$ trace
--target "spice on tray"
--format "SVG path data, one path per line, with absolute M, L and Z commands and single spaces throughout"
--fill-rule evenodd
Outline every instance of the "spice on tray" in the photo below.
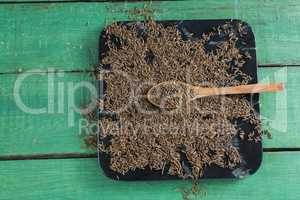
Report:
M 243 37 L 244 31 L 240 24 L 237 28 L 229 23 L 215 29 L 198 39 L 189 35 L 183 39 L 181 32 L 174 26 L 165 27 L 151 20 L 146 22 L 140 22 L 128 25 L 113 24 L 106 29 L 108 51 L 101 62 L 103 77 L 106 84 L 104 103 L 104 110 L 116 112 L 119 119 L 101 118 L 102 140 L 109 138 L 109 143 L 100 144 L 100 150 L 110 154 L 110 166 L 112 170 L 124 174 L 131 170 L 149 168 L 153 170 L 160 170 L 162 174 L 175 175 L 184 178 L 189 177 L 198 178 L 202 176 L 205 167 L 215 165 L 226 168 L 234 168 L 244 162 L 238 151 L 238 147 L 232 142 L 237 136 L 241 139 L 259 141 L 261 137 L 260 121 L 253 108 L 243 95 L 206 97 L 195 100 L 187 104 L 183 101 L 182 106 L 172 110 L 160 109 L 149 102 L 146 95 L 149 89 L 159 83 L 166 81 L 180 81 L 204 87 L 220 87 L 246 84 L 252 80 L 250 76 L 242 72 L 243 65 L 250 56 L 247 52 L 241 52 L 235 47 L 239 37 Z M 234 124 L 237 119 L 255 125 L 255 131 L 251 133 L 246 133 Z M 215 42 L 214 38 L 223 38 L 220 42 Z
M 157 85 L 153 87 L 148 91 L 147 96 L 148 99 L 152 104 L 157 106 L 161 108 L 166 108 L 170 109 L 179 108 L 184 105 L 188 103 L 191 99 L 191 93 L 190 89 L 186 84 L 179 82 L 169 81 L 171 82 L 164 82 Z

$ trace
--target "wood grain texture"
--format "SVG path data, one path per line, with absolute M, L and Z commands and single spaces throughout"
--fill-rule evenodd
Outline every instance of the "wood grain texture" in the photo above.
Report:
M 144 181 L 134 182 L 114 181 L 106 177 L 102 173 L 98 166 L 96 158 L 90 158 L 88 159 L 36 160 L 20 161 L 2 161 L 0 167 L 0 192 L 0 199 L 17 199 L 30 200 L 50 198 L 54 200 L 59 199 L 92 199 L 109 200 L 130 199 L 143 200 L 166 199 L 183 199 L 181 194 L 178 190 L 191 187 L 191 181 L 154 181 L 148 182 Z M 253 176 L 240 180 L 205 180 L 201 182 L 199 187 L 202 195 L 192 197 L 189 199 L 205 199 L 209 200 L 222 199 L 231 199 L 250 200 L 254 198 L 258 200 L 274 199 L 279 200 L 296 200 L 300 198 L 300 179 L 297 177 L 300 172 L 300 156 L 299 152 L 285 152 L 281 153 L 265 153 L 263 163 L 260 169 Z
M 82 136 L 86 133 L 83 129 L 81 137 L 79 124 L 85 125 L 82 117 L 78 113 L 74 113 L 74 117 L 72 121 L 72 113 L 68 104 L 68 96 L 74 96 L 75 102 L 78 106 L 87 104 L 90 99 L 90 95 L 86 89 L 80 89 L 73 95 L 68 95 L 68 84 L 73 83 L 74 85 L 83 81 L 92 81 L 92 78 L 86 73 L 57 73 L 53 78 L 53 90 L 49 90 L 48 78 L 47 74 L 42 75 L 33 73 L 23 81 L 20 91 L 20 96 L 25 105 L 29 105 L 33 108 L 38 108 L 47 107 L 49 112 L 37 115 L 23 112 L 16 104 L 14 93 L 14 86 L 17 79 L 21 75 L 12 74 L 0 75 L 0 139 L 1 143 L 0 148 L 0 156 L 63 153 L 89 153 L 88 149 L 81 147 L 84 145 Z M 269 129 L 273 135 L 273 140 L 264 139 L 264 147 L 271 148 L 300 148 L 299 132 L 300 128 L 300 117 L 298 114 L 300 110 L 299 102 L 300 98 L 298 91 L 300 78 L 300 68 L 293 68 L 279 67 L 277 68 L 259 68 L 259 81 L 267 83 L 283 81 L 286 85 L 286 92 L 262 94 L 260 103 L 261 115 L 264 120 L 265 127 Z M 64 91 L 63 95 L 59 95 L 58 88 L 59 84 L 64 84 Z M 64 104 L 59 101 L 62 97 L 65 99 Z M 69 126 L 69 119 L 75 124 Z M 48 90 L 50 99 L 48 103 Z
M 103 28 L 115 21 L 137 19 L 139 15 L 137 8 L 153 9 L 155 19 L 160 20 L 177 19 L 181 20 L 196 19 L 215 19 L 234 18 L 244 20 L 252 26 L 256 38 L 258 63 L 262 65 L 279 63 L 288 64 L 300 64 L 300 55 L 298 51 L 300 44 L 300 20 L 299 22 L 300 5 L 297 0 L 279 1 L 265 1 L 261 0 L 249 1 L 237 1 L 227 0 L 218 2 L 207 0 L 202 1 L 192 0 L 188 1 L 156 1 L 151 3 L 137 2 L 74 3 L 43 3 L 11 4 L 2 4 L 0 8 L 0 28 L 2 32 L 0 36 L 0 73 L 39 68 L 45 70 L 51 67 L 58 69 L 67 70 L 90 69 L 97 61 L 99 35 Z
M 81 148 L 84 144 L 80 134 L 79 127 L 81 115 L 73 109 L 73 105 L 80 108 L 86 105 L 90 102 L 91 96 L 88 90 L 82 87 L 73 92 L 71 88 L 75 87 L 78 83 L 93 82 L 88 73 L 59 73 L 53 74 L 53 89 L 51 86 L 51 78 L 46 74 L 28 73 L 29 76 L 24 79 L 18 93 L 14 89 L 17 80 L 20 80 L 20 75 L 10 74 L 0 75 L 0 139 L 1 143 L 0 148 L 0 155 L 21 154 L 50 153 L 67 152 L 71 153 L 76 152 L 88 152 L 85 148 Z M 32 109 L 42 108 L 46 109 L 40 114 L 33 114 L 24 112 L 16 100 L 14 94 L 20 94 L 21 102 Z M 58 88 L 63 88 L 62 93 Z M 74 99 L 74 104 L 67 101 L 72 102 Z M 83 130 L 82 134 L 86 134 Z
M 248 93 L 252 94 L 257 93 L 274 92 L 278 92 L 283 91 L 283 83 L 266 83 L 268 84 L 256 83 L 258 84 L 241 85 L 232 87 L 212 88 L 206 88 L 200 87 L 198 86 L 194 87 L 194 96 L 198 96 L 198 95 L 203 97 L 207 95 L 207 96 L 220 95 L 242 94 L 246 94 Z

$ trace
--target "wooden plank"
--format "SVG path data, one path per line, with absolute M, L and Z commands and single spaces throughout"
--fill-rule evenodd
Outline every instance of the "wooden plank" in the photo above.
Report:
M 116 199 L 135 199 L 139 200 L 158 199 L 183 199 L 181 194 L 178 190 L 191 187 L 191 181 L 153 181 L 149 182 L 143 181 L 134 182 L 118 181 L 114 181 L 104 176 L 98 166 L 96 158 L 88 159 L 31 160 L 21 161 L 1 161 L 0 168 L 1 173 L 0 176 L 0 199 L 29 199 L 31 200 L 44 198 L 59 199 L 108 199 L 112 200 Z M 284 152 L 280 153 L 265 153 L 263 163 L 257 173 L 242 180 L 207 180 L 200 182 L 201 195 L 189 199 L 231 199 L 250 200 L 254 197 L 258 200 L 273 199 L 280 200 L 300 198 L 300 179 L 297 177 L 300 172 L 300 152 Z
M 61 3 L 66 2 L 87 2 L 84 0 L 3 0 L 0 2 L 4 4 L 5 3 L 36 3 L 34 2 L 42 3 L 40 2 L 47 3 L 56 2 L 57 4 L 57 2 Z M 104 0 L 94 0 L 97 2 L 101 2 Z
M 105 12 L 105 6 L 101 4 L 88 5 L 90 4 L 57 4 L 5 4 L 0 6 L 0 27 L 4 34 L 0 34 L 0 72 L 13 72 L 23 70 L 40 68 L 46 71 L 50 68 L 67 70 L 86 69 L 90 70 L 97 60 L 97 47 L 99 33 L 104 26 Z
M 260 0 L 250 1 L 237 1 L 225 0 L 217 3 L 209 0 L 201 1 L 192 0 L 190 1 L 157 1 L 150 3 L 140 2 L 72 3 L 65 4 L 55 3 L 2 4 L 0 8 L 0 28 L 3 32 L 0 36 L 0 73 L 39 68 L 45 70 L 51 67 L 58 69 L 67 70 L 90 69 L 97 61 L 99 35 L 105 26 L 115 21 L 137 18 L 135 10 L 141 8 L 152 9 L 154 13 L 154 18 L 159 20 L 176 19 L 210 19 L 237 18 L 248 22 L 253 28 L 256 37 L 258 61 L 262 65 L 279 63 L 288 64 L 300 64 L 300 54 L 297 53 L 300 45 L 299 22 L 300 5 L 297 0 L 281 1 L 264 1 Z
M 36 3 L 34 2 L 43 3 L 50 3 L 54 2 L 57 3 L 61 3 L 68 2 L 66 3 L 73 2 L 106 2 L 115 1 L 113 0 L 1 0 L 1 3 L 30 3 Z
M 0 102 L 1 106 L 0 113 L 0 156 L 17 155 L 23 155 L 61 153 L 90 153 L 87 149 L 83 148 L 83 139 L 79 134 L 79 124 L 85 125 L 83 119 L 78 113 L 74 113 L 74 124 L 70 127 L 69 122 L 72 112 L 69 112 L 68 103 L 68 96 L 70 96 L 67 92 L 68 84 L 72 83 L 76 84 L 82 81 L 92 81 L 91 77 L 86 73 L 63 73 L 61 72 L 54 75 L 53 89 L 48 93 L 48 78 L 46 74 L 42 75 L 33 73 L 23 81 L 20 91 L 21 98 L 25 105 L 29 105 L 34 108 L 48 107 L 48 94 L 50 100 L 49 113 L 36 115 L 28 113 L 24 113 L 16 104 L 14 93 L 14 86 L 16 81 L 19 76 L 15 74 L 0 75 Z M 299 125 L 300 118 L 298 114 L 300 111 L 299 101 L 300 97 L 297 91 L 300 83 L 300 68 L 293 68 L 280 67 L 276 68 L 259 68 L 259 76 L 260 82 L 265 82 L 286 81 L 286 93 L 266 94 L 261 94 L 261 115 L 264 119 L 268 119 L 270 124 L 268 128 L 264 120 L 265 127 L 270 130 L 273 135 L 273 140 L 264 139 L 264 147 L 271 148 L 295 148 L 300 147 L 299 135 L 300 123 Z M 90 98 L 88 91 L 82 88 L 75 93 L 74 98 L 77 105 L 83 105 L 89 102 Z M 64 95 L 59 95 L 58 90 L 59 84 L 64 84 Z M 62 96 L 65 100 L 63 105 L 58 102 Z M 60 105 L 62 110 L 58 109 Z
M 70 152 L 89 152 L 83 148 L 84 144 L 82 139 L 79 134 L 79 123 L 82 118 L 78 112 L 73 112 L 73 104 L 79 108 L 90 102 L 90 94 L 86 88 L 78 88 L 73 94 L 72 89 L 79 83 L 91 82 L 91 78 L 88 73 L 64 73 L 48 74 L 28 73 L 26 78 L 21 83 L 19 93 L 15 88 L 17 81 L 21 80 L 19 75 L 12 74 L 0 75 L 0 102 L 1 106 L 0 113 L 0 155 L 23 154 Z M 41 114 L 28 113 L 24 108 L 25 105 L 33 109 L 44 108 Z M 22 108 L 20 105 L 13 94 L 20 94 L 21 101 L 24 105 Z M 74 98 L 74 104 L 70 103 Z M 50 83 L 53 78 L 53 84 Z M 59 88 L 63 88 L 62 92 Z M 53 75 L 52 79 L 50 75 Z

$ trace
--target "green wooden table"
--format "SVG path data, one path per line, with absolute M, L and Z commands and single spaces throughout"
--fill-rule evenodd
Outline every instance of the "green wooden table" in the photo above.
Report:
M 269 121 L 263 124 L 272 132 L 273 140 L 264 139 L 264 153 L 262 166 L 256 174 L 241 180 L 206 180 L 201 182 L 200 187 L 207 195 L 191 196 L 192 199 L 296 199 L 300 199 L 300 138 L 299 134 L 300 124 L 300 67 L 300 2 L 296 0 L 263 0 L 241 1 L 234 0 L 214 1 L 209 0 L 197 1 L 155 1 L 151 3 L 143 2 L 78 2 L 63 0 L 52 2 L 42 0 L 27 2 L 23 0 L 5 0 L 0 3 L 0 149 L 0 199 L 135 199 L 139 200 L 154 199 L 184 199 L 180 188 L 191 187 L 192 181 L 176 181 L 128 182 L 114 181 L 104 176 L 98 166 L 95 152 L 84 147 L 83 136 L 79 134 L 78 124 L 83 120 L 79 113 L 72 113 L 72 107 L 60 102 L 68 102 L 73 99 L 76 105 L 85 105 L 91 100 L 85 90 L 79 88 L 73 97 L 64 92 L 70 85 L 85 81 L 92 81 L 90 71 L 97 62 L 99 32 L 114 21 L 143 17 L 134 15 L 136 9 L 151 8 L 154 19 L 215 19 L 234 18 L 244 20 L 252 26 L 256 39 L 259 70 L 259 82 L 285 81 L 286 91 L 282 93 L 261 95 L 261 115 Z M 40 114 L 25 113 L 16 102 L 16 98 L 20 98 L 24 105 L 33 108 L 41 108 Z M 16 82 L 22 81 L 20 88 L 16 87 Z

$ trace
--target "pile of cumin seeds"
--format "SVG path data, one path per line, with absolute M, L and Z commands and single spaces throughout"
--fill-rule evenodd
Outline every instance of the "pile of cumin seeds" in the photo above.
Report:
M 148 100 L 155 105 L 160 107 L 163 108 L 167 108 L 172 109 L 177 108 L 182 106 L 182 104 L 186 104 L 192 97 L 190 88 L 188 88 L 186 84 L 179 82 L 165 82 L 163 83 L 158 85 L 149 90 L 147 94 Z
M 161 109 L 152 105 L 147 99 L 146 95 L 149 89 L 159 83 L 166 81 L 180 81 L 204 87 L 220 87 L 246 84 L 251 81 L 251 77 L 242 71 L 243 66 L 250 57 L 248 52 L 240 52 L 236 46 L 239 37 L 243 37 L 245 31 L 242 24 L 234 25 L 230 23 L 217 27 L 196 40 L 191 35 L 183 40 L 182 33 L 174 26 L 164 26 L 151 20 L 129 24 L 113 24 L 106 29 L 106 38 L 108 50 L 100 62 L 102 67 L 100 71 L 106 84 L 106 88 L 104 100 L 104 110 L 116 112 L 119 120 L 105 118 L 101 119 L 102 134 L 100 140 L 110 138 L 110 142 L 101 144 L 98 148 L 110 155 L 110 168 L 114 171 L 124 174 L 137 169 L 143 169 L 160 170 L 162 174 L 169 174 L 184 178 L 191 177 L 196 179 L 201 177 L 205 168 L 212 165 L 233 169 L 244 162 L 238 151 L 238 147 L 234 146 L 232 142 L 237 136 L 241 139 L 259 141 L 261 137 L 261 131 L 260 121 L 254 110 L 245 97 L 241 95 L 229 96 L 218 96 L 201 98 L 173 110 Z M 238 119 L 255 126 L 255 130 L 247 134 L 232 122 Z M 213 38 L 224 37 L 221 42 L 212 42 Z M 189 165 L 188 170 L 182 161 L 184 156 Z

